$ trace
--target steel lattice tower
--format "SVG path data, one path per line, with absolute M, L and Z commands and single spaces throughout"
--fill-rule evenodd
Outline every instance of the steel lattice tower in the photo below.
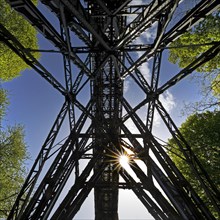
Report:
M 64 103 L 19 194 L 8 219 L 73 219 L 90 192 L 94 189 L 95 207 L 95 220 L 118 220 L 118 194 L 120 188 L 132 190 L 150 213 L 156 219 L 215 219 L 209 210 L 166 153 L 163 146 L 154 136 L 152 132 L 154 112 L 157 111 L 184 154 L 185 158 L 216 210 L 219 211 L 219 192 L 174 123 L 167 111 L 159 100 L 160 95 L 190 74 L 199 66 L 216 56 L 220 49 L 220 42 L 214 42 L 208 50 L 195 59 L 192 63 L 161 85 L 159 83 L 162 55 L 169 45 L 203 18 L 218 8 L 220 2 L 216 0 L 201 0 L 184 15 L 177 18 L 176 13 L 180 0 L 160 0 L 144 1 L 120 0 L 41 0 L 50 10 L 51 14 L 55 15 L 60 25 L 59 29 L 52 24 L 29 0 L 8 0 L 11 7 L 24 16 L 63 56 L 65 83 L 59 82 L 56 77 L 34 58 L 30 50 L 24 47 L 4 26 L 0 24 L 0 40 L 7 45 L 39 74 L 64 97 Z M 143 94 L 142 100 L 134 106 L 124 93 L 125 89 L 125 81 L 128 77 Z M 122 153 L 128 148 L 134 153 L 131 157 L 132 169 L 138 178 L 139 182 L 117 163 L 117 155 Z M 58 199 L 72 173 L 75 177 L 72 186 L 62 201 L 56 206 Z M 140 43 L 140 37 L 144 32 L 152 30 L 152 26 L 156 30 L 154 39 L 147 43 Z M 138 67 L 152 60 L 151 80 L 147 80 L 143 70 Z M 59 141 L 59 135 L 66 118 L 69 124 L 69 133 L 67 138 Z M 143 172 L 134 159 L 140 158 L 147 166 L 147 173 Z M 88 103 L 84 103 L 82 95 L 84 89 L 89 90 Z M 138 132 L 134 132 L 126 124 L 130 119 Z M 146 123 L 139 113 L 139 109 L 145 109 Z M 52 159 L 50 167 L 43 171 L 47 162 Z M 82 160 L 88 161 L 82 170 L 80 165 Z

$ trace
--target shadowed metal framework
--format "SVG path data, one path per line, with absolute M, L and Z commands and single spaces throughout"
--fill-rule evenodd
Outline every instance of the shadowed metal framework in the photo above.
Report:
M 210 211 L 181 173 L 167 154 L 163 145 L 152 133 L 155 110 L 159 115 L 178 145 L 192 171 L 197 178 L 213 207 L 219 212 L 219 192 L 182 135 L 159 99 L 163 93 L 190 74 L 199 66 L 210 60 L 218 54 L 220 49 L 220 42 L 211 42 L 209 49 L 198 57 L 189 65 L 164 83 L 158 83 L 162 64 L 162 56 L 171 43 L 216 9 L 219 5 L 219 1 L 208 0 L 198 1 L 183 15 L 177 15 L 180 0 L 160 0 L 144 1 L 120 0 L 73 0 L 41 0 L 42 5 L 46 6 L 59 23 L 59 27 L 53 25 L 40 10 L 27 0 L 7 0 L 11 7 L 24 16 L 53 46 L 53 50 L 41 50 L 41 52 L 55 52 L 61 54 L 64 68 L 64 83 L 59 81 L 54 73 L 50 73 L 41 63 L 34 58 L 33 53 L 35 48 L 26 48 L 0 23 L 0 39 L 28 64 L 64 97 L 64 103 L 32 167 L 9 215 L 8 219 L 33 219 L 73 219 L 91 191 L 94 192 L 95 210 L 95 220 L 118 220 L 118 199 L 119 189 L 131 189 L 155 219 L 215 219 Z M 129 148 L 133 153 L 130 159 L 131 167 L 137 177 L 136 179 L 125 169 L 118 164 L 118 156 L 123 153 Z M 126 85 L 126 80 L 133 84 L 134 93 L 139 92 L 141 98 L 136 105 L 125 95 Z M 150 81 L 146 76 L 145 71 L 140 66 L 145 64 L 150 63 L 151 68 Z M 147 170 L 146 174 L 138 165 L 135 159 L 140 159 L 146 164 Z M 153 37 L 147 42 L 142 39 L 145 32 L 154 32 Z M 63 127 L 70 132 L 61 140 L 60 134 Z M 72 182 L 68 190 L 64 189 L 70 178 Z M 127 125 L 127 121 L 131 122 L 135 130 Z M 67 119 L 70 128 L 63 122 Z M 64 193 L 63 199 L 58 198 Z

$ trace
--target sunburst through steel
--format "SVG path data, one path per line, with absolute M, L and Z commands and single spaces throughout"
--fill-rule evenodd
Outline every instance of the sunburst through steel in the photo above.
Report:
M 182 135 L 159 99 L 165 92 L 194 71 L 197 67 L 213 58 L 219 53 L 220 47 L 219 42 L 211 42 L 210 47 L 189 65 L 165 81 L 160 81 L 159 77 L 162 67 L 162 57 L 171 43 L 177 39 L 209 14 L 216 10 L 220 3 L 216 0 L 192 1 L 185 13 L 180 13 L 181 4 L 179 0 L 154 0 L 150 1 L 116 0 L 55 0 L 42 0 L 38 8 L 27 0 L 7 0 L 11 7 L 26 18 L 48 42 L 51 47 L 50 51 L 42 47 L 42 52 L 55 52 L 61 54 L 64 67 L 64 80 L 58 80 L 57 73 L 51 72 L 33 57 L 32 52 L 37 48 L 25 48 L 22 44 L 4 25 L 0 24 L 0 40 L 8 46 L 28 64 L 64 98 L 64 103 L 41 149 L 9 215 L 7 220 L 42 219 L 74 219 L 90 192 L 94 192 L 95 207 L 94 205 L 95 220 L 118 220 L 118 197 L 120 188 L 132 190 L 137 197 L 155 219 L 215 219 L 212 213 L 187 181 L 167 154 L 162 145 L 154 136 L 152 130 L 154 125 L 153 120 L 156 111 L 177 143 L 192 171 L 206 194 L 210 204 L 219 212 L 219 192 Z M 147 173 L 143 171 L 134 159 L 130 167 L 135 174 L 137 178 L 133 178 L 126 170 L 118 166 L 112 157 L 119 152 L 123 152 L 125 148 L 130 149 L 136 159 L 143 161 L 147 168 Z M 40 10 L 46 6 L 49 10 L 44 15 Z M 69 178 L 72 185 L 66 189 Z M 69 128 L 66 127 L 66 120 L 69 124 Z M 62 137 L 63 132 L 67 137 Z
M 121 166 L 125 168 L 129 163 L 129 157 L 126 155 L 121 155 L 119 158 L 119 162 Z

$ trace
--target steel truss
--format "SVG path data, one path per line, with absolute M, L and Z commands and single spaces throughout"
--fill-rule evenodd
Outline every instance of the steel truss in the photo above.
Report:
M 36 7 L 29 0 L 8 0 L 11 7 L 21 14 L 55 47 L 56 51 L 63 55 L 64 74 L 65 84 L 60 83 L 31 53 L 36 48 L 26 48 L 0 23 L 0 41 L 4 43 L 29 65 L 64 97 L 64 103 L 16 200 L 8 219 L 73 219 L 88 195 L 94 188 L 95 208 L 95 220 L 118 220 L 118 196 L 120 188 L 132 190 L 150 213 L 156 219 L 215 219 L 210 211 L 168 156 L 161 143 L 157 141 L 152 133 L 154 112 L 158 112 L 173 137 L 176 141 L 186 160 L 200 183 L 213 206 L 218 213 L 220 209 L 220 195 L 217 189 L 168 113 L 159 100 L 160 95 L 190 74 L 199 66 L 216 56 L 220 50 L 220 42 L 213 42 L 208 50 L 202 54 L 188 66 L 175 75 L 164 84 L 159 86 L 159 77 L 162 67 L 162 55 L 169 45 L 203 18 L 214 11 L 220 5 L 218 0 L 203 0 L 186 12 L 184 16 L 174 19 L 176 11 L 180 4 L 180 0 L 154 0 L 138 5 L 133 4 L 133 0 L 87 0 L 83 1 L 57 0 L 41 1 L 57 18 L 60 23 L 60 30 L 56 29 Z M 129 78 L 145 96 L 136 106 L 132 106 L 132 101 L 125 97 L 125 83 Z M 131 159 L 131 167 L 138 179 L 137 180 L 118 164 L 118 156 L 124 153 L 126 149 L 130 149 L 135 157 Z M 151 79 L 149 83 L 143 72 L 139 67 L 153 57 Z M 152 30 L 152 24 L 156 31 L 154 39 L 146 43 L 135 43 L 135 40 L 141 39 L 144 32 Z M 65 116 L 68 115 L 69 131 L 66 138 L 58 140 Z M 58 199 L 66 185 L 73 173 L 75 177 L 72 186 L 62 201 Z M 86 106 L 79 97 L 85 89 L 89 89 L 90 93 L 89 99 Z M 141 159 L 146 164 L 147 173 L 143 172 L 134 159 Z M 146 124 L 138 113 L 138 109 L 142 109 L 148 106 L 146 113 Z M 134 133 L 126 124 L 130 119 L 138 131 Z M 75 38 L 79 38 L 83 45 L 72 45 Z M 82 170 L 80 164 L 82 160 L 89 161 Z M 51 161 L 49 168 L 45 168 L 46 161 Z M 120 182 L 119 176 L 123 178 L 124 182 Z M 137 58 L 134 52 L 140 54 Z M 55 206 L 58 200 L 60 205 Z

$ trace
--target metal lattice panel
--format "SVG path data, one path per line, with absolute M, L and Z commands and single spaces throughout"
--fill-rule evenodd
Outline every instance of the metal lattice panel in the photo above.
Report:
M 219 192 L 186 141 L 181 134 L 167 111 L 159 100 L 160 95 L 190 74 L 199 66 L 216 56 L 220 50 L 220 42 L 214 42 L 210 48 L 185 68 L 161 85 L 159 83 L 163 53 L 170 44 L 206 16 L 216 10 L 219 5 L 217 0 L 204 0 L 193 6 L 183 16 L 177 17 L 176 13 L 180 0 L 158 0 L 146 1 L 141 4 L 131 0 L 105 0 L 83 1 L 57 0 L 41 1 L 42 5 L 46 6 L 59 23 L 59 27 L 53 25 L 40 10 L 27 0 L 8 0 L 9 4 L 35 27 L 54 47 L 54 51 L 63 55 L 64 83 L 60 82 L 40 62 L 35 59 L 31 52 L 35 48 L 26 48 L 0 23 L 0 39 L 28 64 L 64 97 L 64 103 L 19 194 L 8 219 L 73 219 L 89 194 L 94 188 L 95 210 L 95 220 L 118 220 L 118 196 L 120 188 L 129 189 L 133 191 L 137 197 L 155 219 L 215 219 L 209 210 L 169 157 L 161 144 L 152 133 L 154 113 L 158 112 L 171 134 L 178 144 L 186 159 L 215 209 L 219 212 Z M 131 167 L 139 180 L 139 182 L 117 163 L 117 157 L 129 148 L 133 153 L 132 163 Z M 136 105 L 132 105 L 130 100 L 125 96 L 125 81 L 129 78 L 144 96 Z M 140 66 L 153 59 L 152 65 L 151 80 L 147 79 Z M 64 118 L 68 118 L 69 132 L 65 139 L 59 140 L 60 131 L 64 125 Z M 144 44 L 140 39 L 142 35 L 148 31 L 152 31 L 153 26 L 155 34 L 154 39 Z M 59 199 L 69 179 L 74 174 L 74 181 L 63 199 Z M 138 158 L 143 161 L 147 168 L 146 174 L 137 164 L 133 158 Z M 138 113 L 138 109 L 143 109 L 147 104 L 148 108 L 145 112 L 146 124 Z M 130 119 L 138 132 L 134 132 L 126 124 Z M 86 105 L 82 94 L 85 90 L 89 93 Z M 82 159 L 87 161 L 83 168 L 80 166 Z M 44 172 L 46 162 L 50 160 L 50 164 Z

